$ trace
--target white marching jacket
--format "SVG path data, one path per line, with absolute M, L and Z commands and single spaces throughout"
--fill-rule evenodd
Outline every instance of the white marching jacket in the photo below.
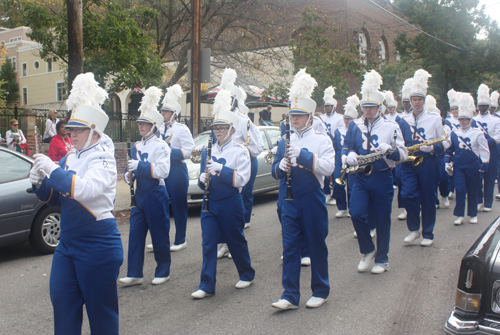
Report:
M 321 115 L 320 116 L 321 120 L 325 123 L 326 127 L 331 134 L 333 135 L 334 131 L 338 129 L 344 127 L 343 116 L 335 112 L 333 112 L 329 117 L 326 113 Z
M 440 115 L 433 113 L 429 113 L 428 111 L 424 110 L 415 118 L 413 113 L 403 117 L 400 124 L 404 139 L 407 147 L 424 142 L 428 142 L 434 140 L 445 137 L 445 131 L 442 123 L 442 119 Z M 433 154 L 439 154 L 444 153 L 444 151 L 450 147 L 450 134 L 448 133 L 447 139 L 440 143 L 434 145 Z
M 138 189 L 142 189 L 141 184 L 149 184 L 145 187 L 149 188 L 154 185 L 165 185 L 163 180 L 168 177 L 170 170 L 170 159 L 171 149 L 164 141 L 153 135 L 149 138 L 145 140 L 143 139 L 135 144 L 131 151 L 132 159 L 139 160 L 139 164 L 135 173 L 137 177 Z M 147 180 L 152 180 L 156 180 L 154 184 L 147 182 Z
M 446 157 L 451 157 L 454 152 L 453 161 L 457 164 L 466 165 L 472 162 L 473 156 L 469 153 L 473 153 L 478 159 L 479 157 L 481 163 L 489 163 L 490 154 L 487 141 L 482 131 L 476 128 L 469 127 L 465 131 L 461 128 L 455 129 L 451 135 L 452 145 L 447 151 Z M 447 159 L 448 163 L 451 160 Z
M 264 144 L 259 129 L 255 125 L 249 118 L 248 116 L 241 112 L 235 109 L 234 113 L 238 116 L 239 120 L 238 126 L 235 130 L 235 132 L 232 137 L 233 141 L 238 144 L 245 144 L 248 140 L 247 127 L 250 123 L 250 127 L 248 131 L 250 135 L 250 139 L 249 144 L 244 146 L 249 150 L 252 157 L 256 157 L 262 152 L 264 148 Z
M 189 158 L 194 147 L 194 141 L 191 132 L 187 126 L 176 121 L 171 125 L 165 126 L 165 122 L 160 127 L 160 131 L 161 137 L 165 142 L 170 136 L 172 127 L 172 138 L 168 144 L 171 148 L 171 152 L 172 160 L 178 160 L 183 161 Z
M 489 113 L 485 115 L 478 114 L 474 119 L 475 123 L 475 127 L 481 130 L 485 135 L 487 140 L 493 139 L 497 143 L 495 144 L 500 144 L 500 119 L 491 115 Z

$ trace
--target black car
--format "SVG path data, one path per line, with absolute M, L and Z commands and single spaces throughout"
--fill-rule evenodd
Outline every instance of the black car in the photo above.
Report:
M 481 235 L 462 259 L 459 276 L 455 306 L 445 325 L 445 333 L 450 334 L 500 334 L 500 259 L 499 255 L 500 247 L 500 216 Z
M 20 153 L 0 147 L 0 247 L 29 241 L 32 246 L 42 254 L 52 254 L 59 242 L 60 234 L 60 207 L 51 207 L 38 200 L 32 189 L 32 185 L 29 181 L 29 172 L 35 160 Z

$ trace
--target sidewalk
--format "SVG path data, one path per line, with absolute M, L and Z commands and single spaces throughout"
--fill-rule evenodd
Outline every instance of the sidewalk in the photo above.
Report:
M 123 179 L 118 181 L 117 180 L 116 191 L 116 196 L 114 206 L 114 213 L 127 210 L 130 210 L 131 197 L 130 196 L 130 187 Z

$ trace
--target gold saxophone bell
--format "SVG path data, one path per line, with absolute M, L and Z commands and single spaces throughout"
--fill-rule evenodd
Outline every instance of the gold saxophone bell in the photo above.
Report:
M 275 155 L 272 151 L 273 150 L 269 150 L 265 157 L 265 159 L 264 157 L 266 163 L 272 165 L 274 161 Z
M 345 183 L 346 183 L 344 179 L 346 174 L 346 169 L 344 169 L 346 168 L 342 169 L 342 175 L 338 178 L 335 179 L 335 182 L 340 185 L 345 185 Z
M 423 162 L 424 158 L 423 156 L 408 156 L 407 160 L 405 161 L 410 162 L 412 162 L 412 165 L 415 167 L 419 166 L 422 162 Z
M 201 161 L 202 151 L 199 151 L 195 149 L 193 149 L 191 153 L 191 161 L 196 164 L 199 164 Z

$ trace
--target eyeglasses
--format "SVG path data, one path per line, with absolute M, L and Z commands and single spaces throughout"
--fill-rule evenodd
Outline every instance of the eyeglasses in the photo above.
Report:
M 18 124 L 14 124 L 11 126 L 18 126 Z
M 229 129 L 231 127 L 219 127 L 215 128 L 214 126 L 213 131 L 216 132 L 223 132 Z
M 78 127 L 74 128 L 70 127 L 66 127 L 67 132 L 72 133 L 79 134 L 88 129 L 89 128 Z

